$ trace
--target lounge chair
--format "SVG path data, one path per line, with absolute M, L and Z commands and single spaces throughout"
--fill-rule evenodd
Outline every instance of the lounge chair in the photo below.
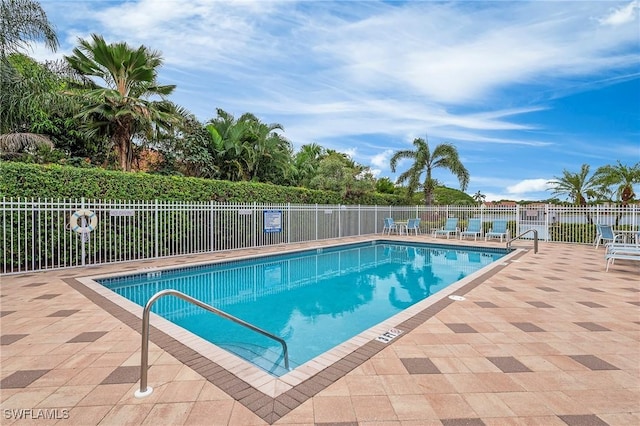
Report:
M 621 236 L 614 233 L 613 229 L 611 225 L 596 224 L 597 234 L 594 243 L 596 250 L 601 243 L 615 243 Z
M 481 236 L 482 232 L 482 224 L 481 219 L 477 218 L 478 219 L 469 219 L 468 225 L 465 231 L 460 232 L 460 239 L 462 240 L 464 236 L 468 235 L 473 237 L 476 241 L 478 236 Z
M 494 220 L 492 223 L 492 228 L 485 235 L 485 241 L 491 238 L 500 238 L 501 243 L 504 237 L 505 240 L 508 239 L 508 234 L 509 232 L 507 228 L 507 220 Z
M 384 218 L 384 226 L 382 232 L 383 235 L 386 231 L 390 235 L 392 230 L 396 232 L 398 232 L 398 227 L 393 218 Z
M 640 261 L 640 244 L 634 244 L 614 243 L 616 242 L 606 244 L 605 260 L 606 262 L 606 270 L 607 272 L 610 266 L 616 260 L 627 260 Z
M 438 235 L 446 235 L 448 240 L 451 234 L 455 235 L 459 232 L 459 228 L 457 226 L 458 222 L 458 218 L 447 218 L 445 225 L 442 229 L 438 229 L 433 232 L 433 236 L 437 238 Z
M 413 219 L 409 219 L 406 226 L 407 233 L 410 233 L 412 230 L 417 236 L 420 232 L 420 218 L 415 218 Z

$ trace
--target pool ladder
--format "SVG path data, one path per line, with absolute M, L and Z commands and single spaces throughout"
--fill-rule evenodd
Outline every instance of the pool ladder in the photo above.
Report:
M 535 229 L 530 229 L 528 230 L 523 232 L 514 238 L 513 238 L 508 241 L 507 240 L 506 246 L 507 248 L 511 248 L 511 244 L 512 242 L 529 233 L 532 232 L 534 233 L 534 253 L 535 255 L 538 251 L 538 231 Z
M 135 397 L 140 398 L 148 396 L 152 393 L 153 389 L 147 385 L 149 333 L 149 326 L 151 307 L 160 297 L 171 295 L 177 297 L 224 318 L 228 319 L 240 325 L 248 328 L 276 341 L 282 345 L 285 368 L 289 370 L 288 348 L 286 342 L 281 338 L 260 328 L 231 315 L 183 293 L 172 289 L 167 289 L 158 292 L 150 298 L 144 308 L 142 322 L 141 368 L 140 373 L 140 389 L 134 392 Z

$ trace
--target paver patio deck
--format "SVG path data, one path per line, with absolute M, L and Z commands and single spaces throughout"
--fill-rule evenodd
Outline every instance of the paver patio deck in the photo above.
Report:
M 640 268 L 637 262 L 618 261 L 606 272 L 602 247 L 541 243 L 539 254 L 529 250 L 459 292 L 466 300 L 454 301 L 446 298 L 404 324 L 407 331 L 388 344 L 373 342 L 288 392 L 270 398 L 170 338 L 150 344 L 149 384 L 155 389 L 150 397 L 138 399 L 133 395 L 139 384 L 140 346 L 139 319 L 124 322 L 74 279 L 84 276 L 226 258 L 258 250 L 240 251 L 14 275 L 0 277 L 0 381 L 2 424 L 149 425 L 383 425 L 633 425 L 640 424 Z M 401 236 L 402 240 L 437 242 L 429 236 Z M 465 245 L 505 246 L 501 243 L 464 241 Z M 293 248 L 328 245 L 336 241 L 286 246 Z M 261 248 L 260 253 L 283 251 L 281 247 Z M 437 240 L 438 244 L 460 244 L 459 240 Z M 352 238 L 347 241 L 361 241 L 368 238 Z M 531 248 L 527 242 L 515 245 Z

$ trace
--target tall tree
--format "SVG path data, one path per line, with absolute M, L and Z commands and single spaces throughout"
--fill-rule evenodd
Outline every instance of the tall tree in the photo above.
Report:
M 474 201 L 475 201 L 479 204 L 481 204 L 486 198 L 486 196 L 479 191 L 477 191 L 473 196 Z
M 254 115 L 247 112 L 237 119 L 231 114 L 221 109 L 217 109 L 217 116 L 209 121 L 206 128 L 210 136 L 208 147 L 211 151 L 215 166 L 219 173 L 219 178 L 232 181 L 255 181 L 277 183 L 288 183 L 292 158 L 292 150 L 290 142 L 279 132 L 284 128 L 279 124 L 265 124 Z
M 387 177 L 383 177 L 376 180 L 376 191 L 380 193 L 390 194 L 394 194 L 395 192 L 395 186 L 391 179 Z
M 33 99 L 39 95 L 42 87 L 27 80 L 13 65 L 9 60 L 10 55 L 27 51 L 33 42 L 43 41 L 46 46 L 53 51 L 57 50 L 59 43 L 53 26 L 48 20 L 46 14 L 38 2 L 30 0 L 0 0 L 0 133 L 17 132 L 15 131 L 25 132 L 29 131 L 24 125 L 22 103 L 16 104 L 16 99 Z
M 453 145 L 446 143 L 440 144 L 431 152 L 427 141 L 421 138 L 417 138 L 413 140 L 414 150 L 401 150 L 396 152 L 392 157 L 390 161 L 391 172 L 395 172 L 399 161 L 403 159 L 408 159 L 414 161 L 408 170 L 402 173 L 397 179 L 397 184 L 407 183 L 408 198 L 421 187 L 424 192 L 425 200 L 425 205 L 433 205 L 434 193 L 437 182 L 432 176 L 434 169 L 441 168 L 449 170 L 458 178 L 462 191 L 466 190 L 469 182 L 469 172 L 460 161 L 457 149 Z M 424 173 L 425 177 L 421 183 L 421 177 Z
M 375 179 L 368 168 L 353 161 L 348 155 L 332 150 L 327 150 L 327 152 L 320 161 L 315 176 L 309 181 L 309 188 L 341 192 L 342 196 L 347 200 L 353 200 L 364 194 L 375 190 Z
M 597 182 L 594 180 L 593 176 L 589 177 L 590 166 L 586 164 L 582 164 L 580 172 L 572 173 L 565 169 L 561 177 L 554 177 L 554 179 L 548 182 L 554 195 L 565 195 L 569 197 L 575 205 L 586 206 L 588 198 L 596 198 L 599 194 Z
M 219 171 L 216 167 L 213 156 L 214 152 L 211 146 L 211 137 L 208 131 L 202 123 L 192 114 L 186 116 L 182 124 L 171 132 L 164 134 L 158 141 L 160 150 L 162 151 L 164 162 L 162 171 L 166 173 L 181 173 L 187 176 L 207 178 L 217 178 L 219 175 Z
M 100 79 L 104 86 L 94 83 L 91 89 L 78 91 L 86 103 L 80 116 L 85 122 L 88 133 L 92 135 L 105 135 L 109 137 L 116 152 L 120 170 L 130 171 L 133 155 L 133 138 L 144 138 L 152 132 L 178 125 L 185 118 L 176 112 L 176 107 L 165 98 L 175 90 L 175 85 L 159 85 L 157 81 L 157 72 L 163 61 L 159 52 L 151 50 L 144 46 L 135 49 L 124 43 L 107 44 L 101 36 L 93 34 L 90 41 L 79 39 L 79 46 L 73 50 L 73 55 L 64 57 L 79 74 Z
M 277 131 L 284 131 L 282 125 L 276 123 L 266 124 L 260 121 L 255 115 L 246 113 L 239 120 L 244 123 L 243 148 L 247 173 L 247 180 L 275 183 L 276 181 L 283 184 L 285 174 L 287 174 L 292 157 L 292 150 L 290 142 Z
M 77 76 L 63 60 L 41 64 L 24 54 L 14 53 L 9 56 L 8 60 L 16 74 L 10 89 L 2 94 L 3 99 L 2 118 L 4 133 L 21 134 L 19 138 L 25 143 L 24 147 L 38 145 L 43 136 L 52 141 L 59 155 L 71 157 L 94 157 L 98 151 L 97 140 L 89 140 L 78 130 L 80 122 L 72 118 L 80 111 L 80 104 L 66 94 L 70 81 L 78 82 Z
M 237 181 L 243 180 L 246 173 L 243 162 L 240 161 L 242 157 L 243 149 L 242 141 L 245 130 L 243 123 L 238 120 L 231 114 L 218 107 L 216 117 L 210 120 L 205 127 L 209 134 L 209 140 L 206 148 L 212 153 L 212 157 L 215 163 L 214 167 L 217 171 L 219 178 L 224 180 Z
M 623 165 L 619 160 L 615 166 L 609 165 L 603 166 L 597 169 L 594 174 L 593 179 L 595 183 L 605 189 L 612 188 L 616 198 L 625 206 L 636 197 L 633 186 L 640 183 L 640 161 L 631 167 Z
M 48 20 L 47 15 L 38 2 L 30 0 L 0 0 L 0 58 L 6 58 L 9 54 L 18 52 L 29 48 L 31 42 L 43 41 L 48 48 L 54 51 L 58 48 L 59 44 L 54 27 Z
M 315 143 L 307 144 L 301 146 L 299 151 L 293 156 L 294 182 L 295 185 L 304 187 L 308 187 L 312 178 L 316 175 L 320 161 L 325 151 L 321 146 Z

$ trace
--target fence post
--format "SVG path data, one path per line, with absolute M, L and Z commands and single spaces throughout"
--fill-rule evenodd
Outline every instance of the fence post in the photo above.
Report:
M 155 258 L 159 258 L 159 212 L 158 199 L 154 199 L 154 218 L 155 216 L 154 223 L 154 254 Z
M 376 204 L 374 207 L 374 233 L 377 234 L 378 218 L 378 207 Z
M 252 213 L 252 224 L 253 230 L 252 228 L 253 242 L 252 240 L 253 247 L 257 247 L 257 237 L 258 233 L 257 220 L 257 204 L 254 200 L 253 204 Z
M 81 244 L 81 265 L 85 267 L 85 258 L 86 254 L 85 241 L 85 235 L 82 231 L 78 235 L 80 236 Z M 80 210 L 84 210 L 85 208 L 85 198 L 81 196 L 81 206 Z M 86 225 L 86 220 L 85 216 L 82 216 L 80 226 L 85 227 Z
M 39 212 L 41 204 L 39 196 L 37 204 L 38 206 L 38 212 L 32 207 L 32 216 L 31 220 L 32 234 L 31 248 L 32 246 L 31 261 L 31 269 L 34 270 L 36 269 L 35 265 L 36 253 L 35 246 L 36 248 L 36 241 L 38 241 L 37 245 L 40 246 L 39 235 L 36 231 L 36 221 L 37 223 L 36 216 L 39 220 Z M 46 198 L 45 203 L 46 205 Z M 45 209 L 46 212 L 46 206 Z
M 209 222 L 207 228 L 209 231 L 209 252 L 214 252 L 215 250 L 214 246 L 215 244 L 215 232 L 213 231 L 214 217 L 214 204 L 213 206 L 214 201 L 210 199 L 209 204 Z
M 291 220 L 291 203 L 287 203 L 287 243 L 290 243 L 291 241 L 291 228 L 290 224 Z

